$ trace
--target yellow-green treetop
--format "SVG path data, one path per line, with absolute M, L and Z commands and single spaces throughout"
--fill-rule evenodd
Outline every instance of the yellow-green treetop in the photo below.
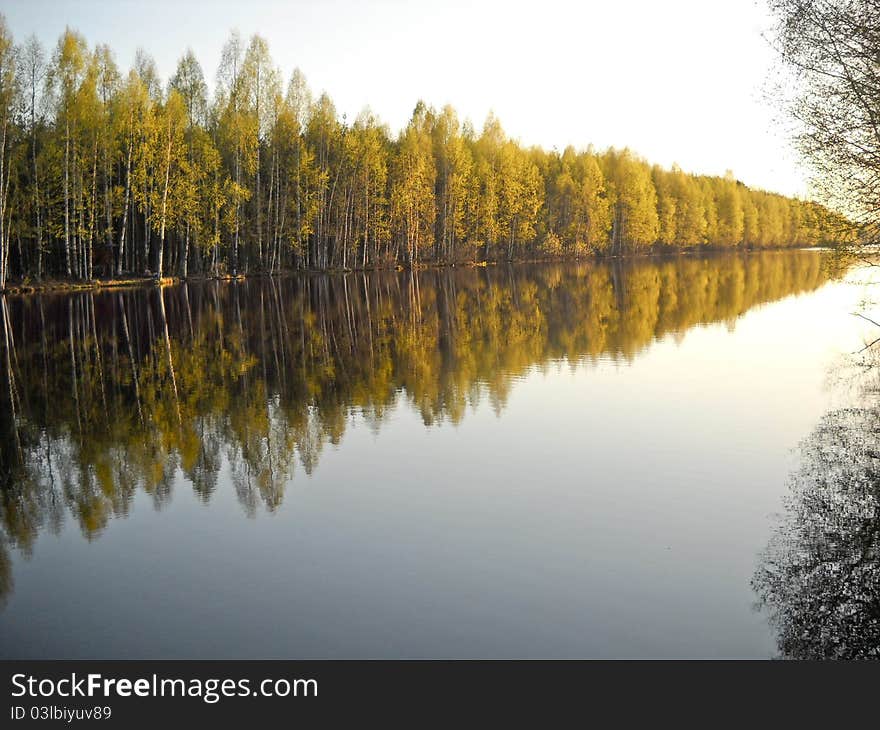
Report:
M 17 49 L 4 21 L 0 20 L 0 289 L 10 279 L 55 276 L 90 279 L 149 272 L 157 276 L 281 271 L 287 269 L 341 269 L 582 256 L 688 249 L 745 249 L 838 244 L 852 239 L 855 231 L 844 217 L 819 204 L 748 188 L 732 176 L 708 177 L 653 166 L 628 149 L 550 151 L 526 146 L 509 137 L 493 114 L 478 132 L 450 106 L 438 110 L 419 100 L 408 124 L 396 136 L 368 110 L 351 120 L 339 115 L 327 93 L 314 99 L 299 69 L 285 83 L 265 40 L 256 35 L 246 43 L 234 32 L 223 48 L 213 96 L 193 51 L 184 52 L 168 85 L 163 84 L 149 55 L 140 51 L 131 70 L 121 73 L 108 46 L 91 49 L 80 33 L 67 29 L 50 55 L 32 38 Z

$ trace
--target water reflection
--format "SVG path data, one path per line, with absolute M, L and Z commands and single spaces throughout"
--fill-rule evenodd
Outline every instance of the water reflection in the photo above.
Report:
M 875 405 L 830 411 L 801 445 L 798 469 L 792 474 L 784 513 L 754 575 L 753 584 L 777 634 L 777 644 L 781 657 L 795 659 L 880 659 L 880 409 Z M 872 357 L 847 364 L 871 382 L 858 400 L 864 403 L 875 399 L 879 361 Z
M 41 530 L 58 531 L 65 519 L 73 519 L 87 539 L 95 538 L 112 518 L 126 516 L 138 491 L 149 495 L 158 509 L 168 502 L 175 478 L 181 474 L 205 504 L 228 478 L 246 514 L 278 508 L 298 463 L 307 474 L 315 469 L 326 443 L 339 444 L 354 412 L 378 430 L 387 412 L 402 398 L 418 411 L 425 425 L 462 421 L 469 406 L 486 397 L 500 413 L 516 378 L 531 366 L 563 358 L 576 363 L 610 357 L 626 363 L 657 338 L 709 322 L 732 322 L 749 308 L 821 286 L 831 276 L 818 253 L 765 254 L 635 262 L 339 275 L 192 284 L 168 288 L 3 299 L 3 382 L 0 391 L 0 517 L 3 547 L 0 551 L 0 593 L 12 591 L 9 546 L 28 554 Z

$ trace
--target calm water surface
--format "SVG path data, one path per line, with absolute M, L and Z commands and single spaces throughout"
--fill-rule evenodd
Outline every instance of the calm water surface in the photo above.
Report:
M 872 338 L 870 325 L 850 315 L 866 292 L 858 271 L 833 281 L 821 253 L 808 251 L 616 264 L 578 264 L 306 277 L 6 299 L 0 404 L 0 604 L 0 657 L 764 657 L 778 655 L 779 628 L 757 604 L 754 581 L 780 517 L 798 446 L 827 412 L 851 396 L 833 375 L 838 362 Z

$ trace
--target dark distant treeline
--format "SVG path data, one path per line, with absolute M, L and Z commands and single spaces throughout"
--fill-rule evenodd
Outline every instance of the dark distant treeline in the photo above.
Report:
M 54 277 L 88 279 L 151 271 L 161 275 L 273 272 L 288 268 L 331 269 L 547 257 L 678 247 L 774 247 L 836 243 L 851 236 L 847 221 L 819 205 L 748 188 L 732 178 L 696 176 L 652 166 L 626 150 L 556 152 L 524 147 L 507 137 L 492 115 L 479 133 L 447 106 L 438 111 L 419 102 L 408 125 L 396 138 L 367 110 L 354 121 L 340 119 L 326 93 L 314 100 L 297 69 L 285 87 L 264 40 L 255 35 L 246 47 L 236 33 L 226 42 L 212 97 L 193 52 L 184 53 L 172 78 L 164 85 L 151 58 L 141 52 L 127 74 L 118 68 L 108 45 L 89 48 L 81 35 L 68 29 L 49 53 L 32 37 L 17 47 L 0 16 L 0 290 L 11 279 Z

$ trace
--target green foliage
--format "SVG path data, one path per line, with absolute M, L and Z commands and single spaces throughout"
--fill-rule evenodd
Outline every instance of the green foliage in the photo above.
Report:
M 302 73 L 295 69 L 285 90 L 265 40 L 256 35 L 246 44 L 234 32 L 223 47 L 215 94 L 210 99 L 203 70 L 191 50 L 184 53 L 166 89 L 151 58 L 140 51 L 130 72 L 121 75 L 107 45 L 90 51 L 83 37 L 71 29 L 64 31 L 47 65 L 34 38 L 17 50 L 5 24 L 0 25 L 0 174 L 0 289 L 7 278 L 50 275 L 87 279 L 151 271 L 158 275 L 282 270 L 286 268 L 336 269 L 612 254 L 699 247 L 746 248 L 836 244 L 853 239 L 853 228 L 845 218 L 817 204 L 749 189 L 731 177 L 704 177 L 652 166 L 628 150 L 547 150 L 525 147 L 509 137 L 491 113 L 479 134 L 448 105 L 439 111 L 419 101 L 409 123 L 396 137 L 367 109 L 352 122 L 339 116 L 327 93 L 313 99 Z

